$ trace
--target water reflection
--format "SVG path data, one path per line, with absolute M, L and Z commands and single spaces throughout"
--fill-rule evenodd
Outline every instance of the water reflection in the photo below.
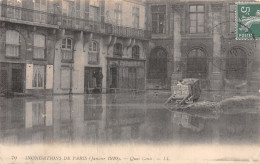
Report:
M 259 143 L 259 122 L 259 112 L 251 113 L 221 114 L 217 117 L 213 117 L 201 114 L 192 115 L 188 113 L 175 111 L 169 111 L 163 108 L 160 102 L 166 99 L 145 94 L 130 95 L 132 94 L 111 94 L 109 95 L 63 95 L 41 98 L 0 98 L 0 143 L 23 144 L 46 143 L 66 143 L 113 143 L 126 142 L 159 144 L 164 143 L 188 143 L 199 144 L 204 143 L 235 144 L 239 143 L 243 144 L 254 143 Z
M 179 131 L 178 132 L 180 136 L 181 142 L 196 142 L 200 143 L 203 142 L 212 143 L 235 144 L 239 144 L 247 143 L 245 144 L 254 143 L 259 143 L 260 136 L 259 125 L 259 113 L 247 113 L 225 114 L 221 115 L 217 118 L 207 118 L 198 116 L 198 115 L 194 116 L 184 112 L 172 112 L 172 123 L 179 126 Z

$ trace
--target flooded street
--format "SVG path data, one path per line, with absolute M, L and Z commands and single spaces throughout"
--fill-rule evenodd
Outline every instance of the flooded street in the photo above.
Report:
M 260 116 L 258 110 L 253 111 L 235 112 L 226 114 L 206 115 L 202 113 L 192 114 L 184 112 L 168 110 L 163 104 L 170 94 L 164 93 L 141 93 L 137 94 L 127 93 L 119 93 L 121 94 L 85 95 L 59 95 L 47 97 L 30 97 L 0 98 L 0 140 L 1 144 L 16 144 L 57 143 L 75 144 L 73 143 L 88 144 L 135 143 L 154 144 L 221 144 L 258 144 L 260 140 Z M 210 94 L 205 93 L 202 99 L 210 99 Z

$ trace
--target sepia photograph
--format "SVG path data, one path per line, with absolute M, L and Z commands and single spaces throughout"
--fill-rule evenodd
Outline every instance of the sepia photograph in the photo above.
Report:
M 152 164 L 237 164 L 260 163 L 260 90 L 260 0 L 86 0 L 0 0 L 0 164 Z

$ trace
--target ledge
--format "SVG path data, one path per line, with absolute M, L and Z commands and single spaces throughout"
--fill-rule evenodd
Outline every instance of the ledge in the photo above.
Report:
M 24 24 L 33 26 L 37 26 L 49 28 L 59 29 L 59 26 L 57 25 L 43 24 L 45 23 L 33 22 L 27 21 L 15 19 L 3 17 L 1 15 L 0 20 L 0 21 L 4 21 L 14 23 L 20 24 Z

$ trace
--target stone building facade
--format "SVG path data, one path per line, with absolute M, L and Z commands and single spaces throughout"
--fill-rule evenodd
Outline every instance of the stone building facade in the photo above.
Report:
M 152 37 L 149 48 L 150 53 L 147 57 L 147 87 L 154 88 L 169 88 L 171 76 L 175 80 L 183 78 L 198 78 L 202 80 L 202 89 L 215 90 L 229 90 L 240 89 L 246 91 L 259 91 L 259 57 L 256 56 L 259 51 L 259 41 L 255 40 L 251 41 L 235 40 L 235 0 L 225 1 L 198 1 L 194 0 L 190 1 L 183 0 L 173 1 L 157 1 L 149 0 L 147 3 L 147 25 L 152 32 Z M 160 63 L 161 62 L 167 63 L 167 66 Z M 159 67 L 156 71 L 152 67 Z
M 149 35 L 145 30 L 145 3 L 137 1 L 119 1 L 115 0 L 109 1 L 101 1 L 88 0 L 71 2 L 67 11 L 63 9 L 67 7 L 67 1 L 59 1 L 59 5 L 63 10 L 58 14 L 67 15 L 66 19 L 59 20 L 60 28 L 57 41 L 55 48 L 55 68 L 54 77 L 56 77 L 54 85 L 54 93 L 62 94 L 67 93 L 91 93 L 98 88 L 102 88 L 105 93 L 109 88 L 132 89 L 144 89 L 145 85 L 145 59 L 147 46 Z M 76 10 L 70 9 L 72 5 Z
M 0 51 L 0 92 L 4 94 L 20 93 L 35 94 L 51 94 L 53 85 L 53 64 L 54 52 L 55 36 L 53 35 L 58 27 L 54 22 L 53 17 L 51 14 L 52 11 L 49 7 L 50 3 L 45 1 L 43 2 L 22 1 L 10 0 L 2 0 L 0 8 L 1 31 L 0 38 L 1 42 Z
M 91 93 L 96 87 L 105 91 L 109 88 L 134 89 L 145 89 L 145 70 L 146 52 L 149 38 L 149 34 L 145 29 L 145 6 L 144 2 L 135 0 L 111 0 L 57 0 L 53 1 L 43 0 L 28 0 L 24 1 L 14 0 L 3 0 L 1 3 L 1 28 L 0 59 L 1 65 L 0 70 L 0 75 L 1 79 L 0 88 L 1 93 L 46 94 Z

